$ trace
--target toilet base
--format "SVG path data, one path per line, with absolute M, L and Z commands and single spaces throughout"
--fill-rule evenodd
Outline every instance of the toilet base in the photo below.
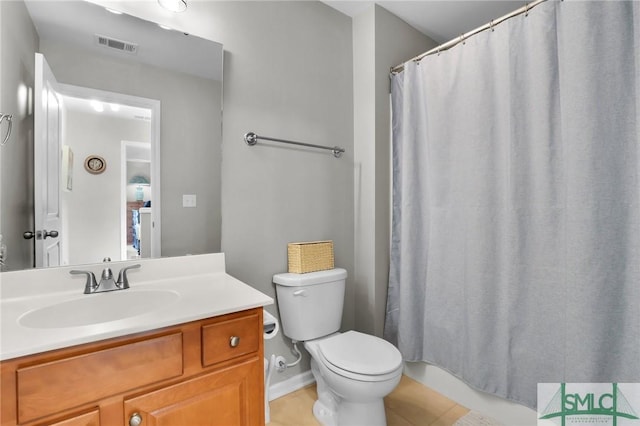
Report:
M 311 363 L 312 374 L 316 380 L 316 385 L 318 397 L 313 406 L 313 413 L 315 418 L 324 426 L 386 426 L 386 416 L 383 399 L 380 398 L 374 401 L 362 402 L 356 402 L 348 401 L 338 395 L 329 388 L 318 367 L 316 360 L 312 358 Z
M 378 401 L 367 403 L 362 403 L 343 401 L 338 408 L 338 425 L 361 426 L 387 426 L 384 404 L 382 399 Z
M 338 426 L 338 422 L 337 418 L 338 414 L 338 406 L 340 402 L 340 398 L 331 391 L 322 377 L 319 371 L 316 361 L 312 357 L 311 362 L 311 367 L 312 373 L 316 381 L 316 388 L 318 397 L 313 406 L 313 413 L 315 418 L 324 426 Z
M 325 406 L 321 400 L 316 400 L 313 406 L 313 413 L 315 418 L 324 426 L 338 426 L 342 425 L 355 426 L 387 426 L 383 401 L 376 403 L 352 403 L 344 401 L 340 404 L 337 411 L 332 411 Z
M 312 411 L 315 418 L 324 426 L 337 426 L 337 412 L 328 407 L 319 399 L 314 402 Z

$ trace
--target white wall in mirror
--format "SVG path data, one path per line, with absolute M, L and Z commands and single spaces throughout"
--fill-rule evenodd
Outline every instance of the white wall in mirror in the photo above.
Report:
M 68 235 L 62 241 L 69 241 L 63 254 L 63 264 L 82 264 L 99 262 L 105 256 L 115 260 L 122 260 L 121 234 L 123 224 L 120 219 L 123 207 L 121 201 L 123 189 L 121 179 L 122 170 L 121 157 L 122 141 L 136 141 L 150 143 L 150 122 L 144 119 L 128 118 L 84 110 L 70 109 L 67 102 L 67 111 L 65 122 L 65 142 L 73 151 L 75 159 L 72 190 L 62 192 L 63 215 L 66 219 L 63 228 Z M 92 174 L 87 172 L 82 165 L 83 159 L 97 152 L 109 160 L 106 170 L 100 174 Z

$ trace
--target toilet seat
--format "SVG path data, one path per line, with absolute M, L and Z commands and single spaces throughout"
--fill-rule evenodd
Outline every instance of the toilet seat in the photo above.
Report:
M 402 357 L 398 349 L 390 343 L 377 337 L 353 331 L 349 331 L 342 334 L 337 334 L 318 342 L 318 354 L 320 359 L 327 368 L 339 375 L 356 380 L 374 382 L 388 380 L 397 376 L 402 371 Z

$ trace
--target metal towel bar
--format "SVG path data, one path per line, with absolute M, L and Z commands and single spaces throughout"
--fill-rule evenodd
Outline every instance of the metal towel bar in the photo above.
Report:
M 259 139 L 270 141 L 278 142 L 297 145 L 327 150 L 331 150 L 336 158 L 340 158 L 341 154 L 345 152 L 345 149 L 336 146 L 332 147 L 325 146 L 306 143 L 287 140 L 267 137 L 263 136 L 259 136 L 253 132 L 249 132 L 244 135 L 244 139 L 247 144 L 251 146 L 255 145 Z

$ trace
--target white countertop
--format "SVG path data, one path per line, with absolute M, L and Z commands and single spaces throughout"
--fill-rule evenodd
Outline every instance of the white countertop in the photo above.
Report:
M 0 274 L 0 361 L 37 353 L 155 329 L 272 304 L 273 299 L 227 274 L 224 270 L 224 254 L 219 254 L 180 257 L 111 263 L 111 267 L 115 275 L 124 266 L 140 263 L 142 267 L 129 273 L 130 289 L 89 295 L 84 294 L 84 276 L 69 276 L 70 269 L 82 269 L 96 272 L 96 279 L 100 280 L 101 264 L 73 268 L 67 267 L 5 273 Z M 145 291 L 167 291 L 178 294 L 175 300 L 156 309 L 122 319 L 88 325 L 54 328 L 49 325 L 45 328 L 26 327 L 20 323 L 20 318 L 33 311 L 60 303 L 86 298 L 94 298 L 117 293 L 121 302 L 127 294 L 140 293 Z

